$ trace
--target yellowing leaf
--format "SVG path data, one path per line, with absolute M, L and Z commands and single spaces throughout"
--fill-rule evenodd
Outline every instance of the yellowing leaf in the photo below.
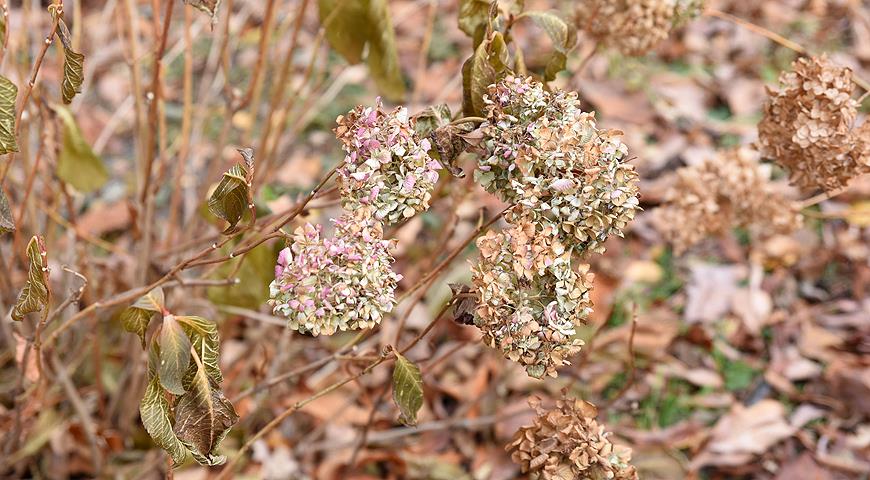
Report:
M 179 398 L 175 406 L 176 421 L 175 430 L 178 437 L 190 451 L 198 463 L 205 465 L 219 465 L 225 462 L 225 457 L 216 454 L 217 448 L 232 426 L 240 419 L 232 404 L 218 388 L 218 383 L 208 373 L 198 354 L 193 356 L 196 370 L 190 381 L 186 385 L 188 392 Z
M 484 35 L 489 18 L 489 14 L 493 0 L 461 0 L 459 8 L 458 25 L 461 30 L 474 40 L 474 45 L 478 46 Z
M 188 336 L 192 341 L 192 346 L 205 368 L 207 375 L 217 383 L 221 383 L 223 378 L 219 365 L 219 336 L 216 324 L 202 317 L 196 316 L 177 316 L 176 318 L 181 324 Z
M 149 376 L 149 381 L 139 407 L 140 415 L 145 429 L 157 445 L 168 453 L 176 465 L 183 463 L 186 457 L 187 450 L 184 445 L 176 436 L 173 430 L 170 416 L 171 410 L 157 376 L 152 371 Z
M 325 23 L 326 36 L 331 46 L 352 65 L 361 62 L 367 44 L 369 50 L 366 59 L 371 75 L 382 95 L 394 101 L 401 101 L 405 94 L 405 85 L 399 62 L 394 29 L 386 0 L 318 0 L 320 20 Z
M 157 341 L 159 348 L 159 359 L 156 370 L 161 384 L 166 390 L 173 394 L 180 395 L 185 393 L 182 379 L 190 364 L 191 356 L 191 342 L 174 315 L 165 315 Z
M 102 187 L 108 179 L 108 173 L 102 161 L 93 151 L 84 138 L 71 112 L 65 107 L 58 105 L 52 106 L 63 124 L 63 144 L 58 159 L 57 176 L 80 192 L 89 193 Z
M 211 195 L 208 201 L 209 212 L 229 223 L 223 234 L 229 234 L 234 232 L 238 223 L 247 211 L 250 198 L 248 179 L 249 171 L 244 167 L 237 164 L 223 174 L 222 179 Z M 252 165 L 252 158 L 243 153 L 246 162 Z
M 547 63 L 544 76 L 545 80 L 550 81 L 554 79 L 558 73 L 566 68 L 567 54 L 576 44 L 576 29 L 573 25 L 566 22 L 556 13 L 543 11 L 529 11 L 518 16 L 517 18 L 529 18 L 549 36 L 554 46 L 554 50 Z
M 63 44 L 64 54 L 63 76 L 62 83 L 62 95 L 64 104 L 69 104 L 77 93 L 80 93 L 83 80 L 83 69 L 84 55 L 73 50 L 69 31 L 64 21 L 60 19 L 58 25 L 57 34 Z
M 123 326 L 126 331 L 137 334 L 140 338 L 144 350 L 145 347 L 145 333 L 152 317 L 156 312 L 160 312 L 164 310 L 164 295 L 162 289 L 158 287 L 140 298 L 132 305 L 124 310 L 121 314 L 121 321 Z
M 845 215 L 846 222 L 859 227 L 866 227 L 870 226 L 870 201 L 859 201 L 850 205 Z
M 18 89 L 16 85 L 10 80 L 0 74 L 0 155 L 18 151 L 18 148 L 15 136 L 15 106 Z
M 27 281 L 21 291 L 11 313 L 12 319 L 20 322 L 26 314 L 39 311 L 47 308 L 50 294 L 48 278 L 47 254 L 44 239 L 39 236 L 34 236 L 27 245 L 26 253 L 30 263 Z
M 281 246 L 277 244 L 264 244 L 255 248 L 240 258 L 224 264 L 217 269 L 214 278 L 227 278 L 230 274 L 239 279 L 238 283 L 227 285 L 212 286 L 207 289 L 207 297 L 216 304 L 234 306 L 251 309 L 257 309 L 267 301 L 269 297 L 268 285 L 274 278 L 274 264 Z M 242 266 L 237 266 L 240 261 Z
M 396 352 L 396 360 L 392 380 L 393 398 L 401 413 L 399 420 L 404 424 L 414 426 L 417 422 L 417 413 L 423 402 L 423 385 L 421 373 L 419 368 L 400 354 Z
M 508 66 L 510 62 L 509 53 L 503 37 L 501 33 L 495 32 L 491 37 L 480 44 L 473 55 L 463 64 L 463 113 L 467 116 L 482 116 L 484 108 L 483 97 L 486 93 L 489 86 L 501 80 L 509 70 Z
M 7 233 L 15 231 L 14 221 L 7 197 L 2 188 L 0 188 L 0 234 Z

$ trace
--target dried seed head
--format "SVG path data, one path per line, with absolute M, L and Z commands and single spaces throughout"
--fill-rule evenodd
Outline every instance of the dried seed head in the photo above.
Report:
M 695 16 L 702 10 L 704 0 L 581 0 L 577 13 L 577 26 L 602 43 L 630 56 L 640 56 L 651 50 L 668 37 L 673 29 Z
M 390 225 L 428 209 L 431 193 L 438 178 L 439 162 L 429 156 L 430 141 L 417 135 L 414 129 L 413 121 L 404 107 L 398 107 L 391 112 L 384 111 L 379 99 L 375 107 L 358 107 L 337 119 L 338 126 L 334 130 L 347 155 L 338 171 L 341 182 L 341 190 L 345 209 L 352 210 L 368 205 L 378 220 Z
M 402 277 L 391 270 L 392 259 L 389 251 L 395 242 L 382 239 L 382 226 L 372 218 L 372 212 L 363 207 L 334 220 L 336 234 L 331 238 L 321 238 L 321 226 L 305 225 L 294 232 L 292 245 L 280 252 L 275 270 L 276 278 L 270 285 L 270 303 L 275 314 L 287 317 L 289 328 L 305 333 L 330 335 L 337 331 L 371 328 L 379 323 L 384 315 L 394 308 L 396 284 Z
M 734 227 L 747 227 L 753 236 L 762 238 L 775 234 L 787 234 L 801 227 L 802 219 L 795 205 L 786 198 L 769 180 L 769 176 L 758 162 L 757 153 L 746 149 L 727 151 L 715 159 L 710 159 L 696 166 L 678 169 L 676 182 L 666 194 L 665 204 L 655 212 L 659 228 L 678 253 L 682 252 L 709 236 L 722 234 Z
M 529 79 L 507 77 L 504 81 L 490 87 L 486 100 L 487 120 L 481 126 L 484 154 L 480 156 L 476 179 L 488 190 L 506 201 L 521 206 L 507 218 L 513 223 L 530 222 L 538 234 L 577 252 L 594 251 L 602 253 L 604 240 L 611 235 L 620 235 L 639 207 L 637 175 L 632 165 L 623 162 L 628 150 L 620 139 L 621 132 L 597 130 L 593 114 L 581 111 L 576 92 L 546 92 L 542 84 Z
M 619 480 L 635 480 L 639 477 L 634 467 L 630 465 L 631 451 L 628 447 L 612 444 L 609 438 L 610 434 L 594 419 L 597 413 L 594 406 L 584 401 L 571 398 L 563 390 L 563 396 L 552 410 L 542 409 L 540 399 L 534 397 L 528 402 L 537 413 L 532 425 L 522 427 L 515 433 L 513 441 L 506 446 L 514 462 L 520 465 L 524 473 L 530 473 L 532 477 L 547 480 L 579 479 L 586 480 L 612 479 Z
M 865 121 L 861 128 L 856 125 L 858 103 L 852 98 L 853 86 L 851 69 L 837 66 L 824 57 L 799 58 L 792 65 L 793 71 L 781 73 L 778 90 L 768 89 L 768 99 L 764 107 L 764 116 L 758 127 L 760 149 L 763 155 L 773 159 L 789 171 L 791 181 L 804 190 L 822 189 L 830 191 L 844 186 L 854 177 L 870 171 L 870 129 Z
M 585 264 L 572 268 L 570 252 L 564 252 L 552 261 L 544 260 L 542 252 L 551 248 L 530 234 L 535 230 L 529 223 L 511 227 L 500 234 L 490 231 L 476 242 L 481 254 L 478 263 L 472 266 L 472 279 L 478 302 L 473 321 L 482 331 L 485 343 L 502 351 L 505 357 L 524 366 L 530 376 L 540 378 L 546 375 L 556 377 L 556 367 L 568 364 L 568 357 L 578 353 L 583 341 L 574 338 L 576 329 L 591 310 L 590 292 L 593 276 Z

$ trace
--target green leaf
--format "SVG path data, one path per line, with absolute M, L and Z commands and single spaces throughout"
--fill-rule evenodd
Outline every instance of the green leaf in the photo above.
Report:
M 392 380 L 393 398 L 401 413 L 399 420 L 405 425 L 414 426 L 417 422 L 417 413 L 422 405 L 423 401 L 423 384 L 420 369 L 400 354 L 396 352 L 396 360 Z
M 153 371 L 149 373 L 149 380 L 139 408 L 141 420 L 146 430 L 156 444 L 170 455 L 175 465 L 179 465 L 183 463 L 186 457 L 187 449 L 174 433 L 170 415 L 171 411 L 169 403 L 165 397 L 158 378 Z
M 159 354 L 159 360 L 157 364 L 157 372 L 162 386 L 171 393 L 178 395 L 184 394 L 185 390 L 182 380 L 190 364 L 191 356 L 191 341 L 177 320 L 173 315 L 165 315 L 158 338 Z
M 224 380 L 219 366 L 219 336 L 216 324 L 202 317 L 196 316 L 177 316 L 176 319 L 180 322 L 188 337 L 192 339 L 192 347 L 196 351 L 199 358 L 202 362 L 209 377 L 219 384 Z
M 97 190 L 105 184 L 109 177 L 108 173 L 102 161 L 93 151 L 84 138 L 71 112 L 65 107 L 55 104 L 52 108 L 63 122 L 63 144 L 58 158 L 57 175 L 63 181 L 71 185 L 80 192 L 87 193 Z
M 48 278 L 47 254 L 44 239 L 40 236 L 33 236 L 27 246 L 26 254 L 30 262 L 27 281 L 21 291 L 11 313 L 12 320 L 21 321 L 26 314 L 39 311 L 47 308 L 50 294 Z
M 0 74 L 0 155 L 18 151 L 18 148 L 15 136 L 15 106 L 18 89 L 16 85 L 10 80 Z
M 196 370 L 187 386 L 188 392 L 181 396 L 175 404 L 176 423 L 175 428 L 176 434 L 199 463 L 205 465 L 219 465 L 225 462 L 225 457 L 216 454 L 217 448 L 232 426 L 238 421 L 239 417 L 232 404 L 219 389 L 218 383 L 207 373 L 207 369 L 197 353 L 194 357 Z
M 232 274 L 238 279 L 238 283 L 228 285 L 212 286 L 207 289 L 207 297 L 216 304 L 233 306 L 251 309 L 257 309 L 265 303 L 269 297 L 268 285 L 274 278 L 274 270 L 275 260 L 281 248 L 281 244 L 263 244 L 253 249 L 237 260 L 222 264 L 215 272 L 214 278 L 226 278 Z M 240 261 L 242 266 L 237 266 Z
M 0 186 L 0 234 L 14 232 L 15 230 L 15 226 L 12 214 L 6 194 Z
M 483 98 L 487 91 L 489 86 L 501 80 L 510 70 L 508 66 L 510 62 L 509 53 L 501 32 L 495 32 L 492 37 L 481 43 L 477 48 L 473 56 L 467 60 L 463 66 L 463 112 L 465 116 L 482 116 L 484 112 L 484 103 Z
M 461 30 L 474 40 L 475 47 L 479 45 L 484 36 L 489 19 L 489 14 L 492 4 L 492 0 L 461 0 L 459 8 L 458 25 Z
M 145 334 L 149 323 L 155 312 L 163 312 L 165 303 L 162 289 L 158 287 L 138 299 L 134 304 L 122 311 L 121 316 L 121 321 L 123 326 L 126 331 L 137 334 L 140 338 L 144 350 L 145 347 Z
M 568 52 L 576 45 L 577 35 L 576 29 L 573 25 L 566 22 L 556 13 L 544 11 L 531 11 L 522 13 L 516 19 L 528 18 L 539 27 L 546 32 L 553 44 L 554 50 L 549 59 L 545 70 L 544 77 L 546 81 L 550 81 L 554 79 L 559 72 L 565 69 L 566 65 Z
M 237 164 L 223 174 L 222 179 L 208 200 L 209 211 L 214 215 L 224 220 L 229 224 L 223 233 L 228 235 L 236 230 L 236 226 L 248 210 L 249 199 L 248 170 L 244 167 Z
M 405 85 L 399 62 L 395 38 L 395 33 L 390 14 L 387 0 L 318 0 L 320 20 L 324 23 L 327 39 L 332 47 L 351 64 L 362 62 L 366 44 L 368 48 L 366 61 L 373 79 L 382 95 L 393 101 L 401 101 L 405 94 Z
M 217 10 L 222 0 L 184 0 L 184 4 L 190 5 L 210 15 L 212 23 L 213 24 L 216 22 Z

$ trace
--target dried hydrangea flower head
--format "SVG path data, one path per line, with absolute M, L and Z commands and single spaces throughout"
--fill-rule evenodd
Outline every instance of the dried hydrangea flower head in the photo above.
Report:
M 668 37 L 671 31 L 702 11 L 702 0 L 581 0 L 577 15 L 577 26 L 601 43 L 618 50 L 625 55 L 634 56 L 644 55 Z
M 476 242 L 481 254 L 478 263 L 472 266 L 472 280 L 478 303 L 474 316 L 474 324 L 482 330 L 484 342 L 491 347 L 500 349 L 505 357 L 523 365 L 530 377 L 541 378 L 546 375 L 556 377 L 556 367 L 569 364 L 568 359 L 579 351 L 583 341 L 574 338 L 575 330 L 591 310 L 590 293 L 593 275 L 589 273 L 587 264 L 572 269 L 570 253 L 565 252 L 553 261 L 545 265 L 540 256 L 540 249 L 528 235 L 528 228 L 512 227 L 500 233 L 490 231 Z
M 630 465 L 631 451 L 628 447 L 613 444 L 609 438 L 610 434 L 595 419 L 597 412 L 593 405 L 581 400 L 570 398 L 565 392 L 552 410 L 542 409 L 540 398 L 534 397 L 528 402 L 537 414 L 532 426 L 523 426 L 515 433 L 513 441 L 506 446 L 514 462 L 520 465 L 524 473 L 529 473 L 531 478 L 547 480 L 600 480 L 604 479 L 635 480 L 639 477 L 634 467 Z
M 397 283 L 402 277 L 390 269 L 393 259 L 389 253 L 395 242 L 382 239 L 382 225 L 373 219 L 370 211 L 359 209 L 334 220 L 335 236 L 322 238 L 321 226 L 308 224 L 299 228 L 294 232 L 292 245 L 280 252 L 275 271 L 276 278 L 270 285 L 270 303 L 275 314 L 287 317 L 289 328 L 305 333 L 330 335 L 337 331 L 371 328 L 379 323 L 384 315 L 392 310 L 395 304 L 395 290 Z
M 797 59 L 792 65 L 793 71 L 781 73 L 778 90 L 768 89 L 768 98 L 764 108 L 764 116 L 758 127 L 760 149 L 763 155 L 774 160 L 790 172 L 790 180 L 804 190 L 823 189 L 829 191 L 845 186 L 853 177 L 870 171 L 870 156 L 867 145 L 870 141 L 870 127 L 856 125 L 858 103 L 853 98 L 852 70 L 837 66 L 823 56 Z
M 441 167 L 440 163 L 429 156 L 428 152 L 431 147 L 429 140 L 418 136 L 415 132 L 413 123 L 406 108 L 398 107 L 390 112 L 384 111 L 379 98 L 375 107 L 358 107 L 337 119 L 336 136 L 343 144 L 346 156 L 338 170 L 345 209 L 351 210 L 364 206 L 370 206 L 377 219 L 389 225 L 428 209 L 431 195 Z
M 521 206 L 514 215 L 532 222 L 539 234 L 547 236 L 571 249 L 581 252 L 588 250 L 602 252 L 604 240 L 611 235 L 622 235 L 623 230 L 638 209 L 638 178 L 633 166 L 623 161 L 627 154 L 627 147 L 620 140 L 620 132 L 597 130 L 593 113 L 582 112 L 576 93 L 563 91 L 547 92 L 541 83 L 528 78 L 507 77 L 500 83 L 490 86 L 486 100 L 487 119 L 481 126 L 484 154 L 480 156 L 476 179 L 488 190 L 504 200 Z M 520 218 L 508 218 L 516 224 Z
M 656 220 L 661 231 L 679 254 L 710 235 L 720 235 L 735 227 L 748 228 L 752 236 L 763 238 L 775 234 L 788 234 L 801 227 L 802 218 L 795 204 L 787 199 L 769 179 L 769 175 L 758 161 L 758 153 L 747 149 L 738 149 L 725 152 L 715 159 L 709 159 L 696 166 L 684 167 L 677 171 L 677 180 L 666 194 L 664 205 L 656 211 Z

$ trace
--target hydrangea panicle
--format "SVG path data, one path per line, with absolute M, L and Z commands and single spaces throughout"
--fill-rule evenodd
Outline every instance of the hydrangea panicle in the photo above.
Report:
M 398 107 L 390 112 L 384 111 L 379 98 L 375 107 L 358 106 L 346 115 L 338 117 L 335 132 L 337 138 L 342 142 L 346 155 L 338 170 L 345 209 L 352 210 L 362 206 L 370 207 L 376 218 L 389 225 L 428 209 L 432 190 L 439 177 L 440 163 L 428 155 L 431 145 L 428 139 L 419 137 L 405 107 Z
M 870 128 L 867 120 L 860 128 L 856 123 L 858 103 L 852 97 L 854 88 L 851 70 L 834 64 L 824 56 L 798 59 L 792 65 L 792 71 L 781 73 L 778 90 L 768 89 L 768 98 L 764 108 L 764 116 L 758 127 L 760 149 L 763 155 L 774 160 L 789 171 L 791 181 L 804 190 L 821 189 L 831 191 L 844 186 L 854 177 L 870 172 Z
M 335 236 L 322 238 L 322 227 L 309 224 L 300 227 L 293 233 L 293 244 L 280 252 L 275 270 L 275 279 L 270 285 L 270 303 L 275 314 L 287 317 L 289 328 L 305 333 L 329 335 L 339 331 L 370 328 L 378 324 L 386 313 L 390 312 L 395 304 L 395 290 L 397 283 L 402 277 L 392 271 L 390 250 L 394 245 L 394 241 L 384 240 L 380 223 L 374 220 L 370 211 L 365 208 L 346 213 L 335 221 Z
M 480 156 L 476 179 L 488 190 L 507 202 L 521 205 L 507 219 L 516 224 L 522 219 L 534 225 L 537 232 L 580 253 L 588 251 L 604 252 L 603 242 L 611 235 L 620 235 L 639 207 L 637 177 L 633 165 L 624 162 L 628 149 L 620 139 L 621 132 L 597 130 L 593 113 L 582 112 L 576 92 L 546 92 L 542 84 L 528 78 L 508 77 L 503 81 L 490 87 L 486 100 L 487 119 L 482 125 L 484 154 Z
M 587 264 L 572 269 L 570 252 L 564 252 L 551 262 L 539 259 L 539 247 L 529 235 L 529 225 L 511 227 L 500 233 L 490 231 L 476 242 L 481 254 L 478 263 L 472 266 L 472 278 L 478 301 L 474 322 L 483 331 L 485 344 L 502 351 L 505 357 L 523 365 L 530 376 L 540 378 L 546 375 L 556 377 L 556 367 L 568 364 L 568 357 L 578 353 L 583 342 L 575 337 L 576 329 L 591 310 L 590 292 L 593 277 Z
M 709 159 L 696 166 L 685 167 L 677 171 L 676 183 L 666 193 L 664 205 L 655 212 L 658 227 L 666 239 L 673 244 L 676 251 L 680 253 L 709 236 L 722 234 L 734 227 L 746 227 L 753 236 L 762 238 L 775 234 L 788 234 L 801 226 L 802 219 L 795 205 L 784 196 L 771 181 L 759 162 L 757 153 L 747 149 L 737 149 L 725 153 L 714 159 Z
M 569 397 L 563 390 L 563 396 L 551 410 L 542 407 L 540 398 L 532 397 L 528 402 L 537 414 L 532 425 L 522 427 L 515 433 L 514 438 L 505 448 L 511 455 L 513 461 L 521 466 L 523 472 L 541 480 L 562 480 L 566 479 L 589 480 L 638 480 L 637 470 L 630 464 L 631 448 L 611 443 L 609 432 L 595 420 L 598 411 L 591 403 Z

